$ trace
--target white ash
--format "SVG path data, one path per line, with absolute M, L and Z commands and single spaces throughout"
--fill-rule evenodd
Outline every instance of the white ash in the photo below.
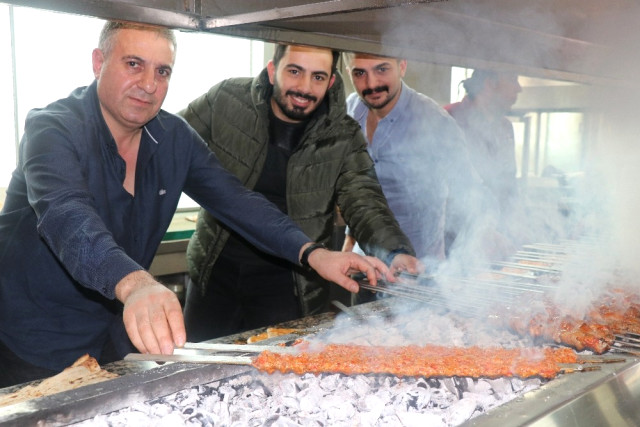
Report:
M 402 378 L 384 375 L 361 375 L 347 376 L 339 374 L 305 375 L 260 373 L 256 375 L 245 374 L 225 380 L 197 386 L 143 404 L 139 404 L 110 414 L 99 415 L 76 426 L 200 426 L 421 426 L 456 426 L 541 385 L 541 380 L 535 378 L 526 380 L 502 378 L 492 380 L 463 378 Z

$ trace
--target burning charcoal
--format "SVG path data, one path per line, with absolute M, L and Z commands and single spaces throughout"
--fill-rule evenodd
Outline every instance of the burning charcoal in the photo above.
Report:
M 290 427 L 288 426 L 294 427 L 298 427 L 299 424 L 290 419 L 278 415 L 271 417 L 264 422 L 263 427 Z
M 433 407 L 442 408 L 448 408 L 453 402 L 458 400 L 458 396 L 453 392 L 449 392 L 446 387 L 442 387 L 438 389 L 433 389 L 431 392 L 431 402 Z M 456 390 L 454 386 L 452 390 Z
M 287 412 L 300 410 L 299 409 L 299 401 L 295 395 L 291 396 L 282 396 L 281 403 L 286 407 L 287 411 Z
M 337 374 L 333 374 L 331 375 L 326 375 L 322 376 L 320 383 L 320 387 L 324 390 L 330 391 L 334 391 L 339 385 L 342 379 L 341 380 L 341 375 Z
M 429 387 L 429 386 L 426 379 L 422 378 L 418 378 L 415 381 L 417 382 L 415 383 L 416 387 L 418 387 L 428 389 Z
M 442 383 L 447 390 L 455 395 L 458 399 L 462 397 L 462 392 L 458 387 L 453 377 L 448 377 L 443 379 Z
M 219 393 L 223 396 L 222 400 L 226 402 L 229 402 L 232 398 L 236 396 L 237 392 L 234 388 L 226 384 L 219 386 Z
M 428 407 L 431 400 L 431 392 L 425 388 L 416 387 L 410 392 L 415 398 L 415 405 L 417 410 L 422 410 Z
M 511 383 L 508 379 L 502 378 L 492 379 L 487 381 L 490 383 L 494 393 L 498 399 L 502 399 L 507 396 L 513 393 L 513 389 L 512 388 Z
M 469 391 L 479 394 L 489 394 L 492 388 L 491 384 L 488 381 L 484 379 L 479 379 L 471 384 L 469 387 Z
M 450 408 L 451 419 L 449 420 L 452 425 L 458 425 L 467 420 L 471 418 L 477 407 L 477 402 L 473 399 L 469 398 L 463 399 L 453 403 Z
M 229 425 L 231 418 L 229 410 L 229 405 L 221 401 L 217 401 L 212 405 L 206 408 L 207 413 L 211 416 L 214 421 L 214 425 Z
M 198 386 L 198 395 L 202 397 L 210 396 L 211 395 L 215 393 L 217 393 L 215 389 L 206 385 L 202 385 Z
M 162 404 L 157 404 L 152 406 L 151 413 L 152 416 L 160 417 L 161 418 L 168 415 L 169 414 L 174 411 L 173 407 L 169 404 L 168 403 L 164 403 Z
M 535 378 L 524 380 L 517 378 L 513 378 L 511 381 L 511 387 L 514 392 L 518 393 L 529 390 L 534 389 L 539 387 L 541 383 L 541 380 Z
M 426 382 L 430 387 L 435 388 L 440 388 L 441 386 L 439 379 L 435 378 L 428 378 L 427 377 Z
M 330 421 L 339 421 L 348 420 L 352 418 L 356 411 L 354 405 L 349 401 L 338 395 L 327 395 L 319 402 L 318 402 L 321 409 L 326 412 L 327 416 Z
M 373 412 L 362 411 L 358 413 L 353 421 L 352 425 L 365 426 L 369 426 L 380 425 L 378 422 L 380 418 L 380 413 L 382 409 L 381 407 L 379 411 L 371 411 Z
M 186 423 L 197 424 L 204 426 L 213 425 L 213 422 L 208 417 L 203 414 L 199 412 L 186 419 Z
M 485 412 L 499 404 L 501 401 L 494 396 L 486 393 L 481 393 L 465 392 L 463 399 L 475 400 L 477 408 L 477 411 Z
M 298 398 L 300 399 L 300 409 L 305 412 L 310 413 L 317 411 L 318 407 L 318 403 L 323 397 L 323 392 L 317 387 L 307 387 L 298 394 Z
M 357 397 L 361 397 L 365 396 L 369 394 L 371 389 L 370 384 L 367 380 L 365 376 L 360 375 L 353 377 L 345 377 L 345 385 L 347 389 L 352 391 Z
M 387 388 L 391 388 L 397 384 L 400 380 L 399 378 L 394 376 L 387 375 L 385 376 L 381 376 L 381 381 L 380 386 L 383 387 Z
M 418 426 L 441 427 L 445 427 L 449 425 L 443 420 L 442 416 L 428 413 L 404 412 L 398 411 L 396 414 L 399 424 L 396 420 L 396 424 L 407 426 Z M 389 423 L 388 425 L 393 425 L 393 423 Z
M 405 410 L 416 409 L 417 396 L 410 394 L 405 394 L 401 395 L 396 399 L 394 399 L 394 404 L 400 406 Z
M 382 409 L 385 405 L 385 402 L 379 397 L 375 395 L 371 395 L 364 397 L 358 404 L 358 410 L 373 413 L 371 414 L 376 414 L 374 418 L 376 419 L 381 415 Z
M 460 398 L 466 390 L 467 392 L 469 388 L 469 381 L 473 382 L 469 378 L 453 377 L 453 381 L 459 393 Z

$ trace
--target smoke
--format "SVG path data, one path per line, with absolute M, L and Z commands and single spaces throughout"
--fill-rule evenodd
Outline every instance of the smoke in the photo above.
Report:
M 467 213 L 477 220 L 473 226 L 458 236 L 457 246 L 433 273 L 442 277 L 468 276 L 493 267 L 502 254 L 536 243 L 553 243 L 563 250 L 562 274 L 556 278 L 554 300 L 576 313 L 585 310 L 609 287 L 618 283 L 634 286 L 640 270 L 640 222 L 637 217 L 640 207 L 640 154 L 638 108 L 639 88 L 635 80 L 640 58 L 634 54 L 640 40 L 637 29 L 638 6 L 627 2 L 616 2 L 604 8 L 602 2 L 500 2 L 501 9 L 486 10 L 492 2 L 454 2 L 430 3 L 431 14 L 411 13 L 411 8 L 390 8 L 388 21 L 375 24 L 384 32 L 381 42 L 388 54 L 410 59 L 420 50 L 432 51 L 434 63 L 464 58 L 465 64 L 448 63 L 454 65 L 481 64 L 532 73 L 532 77 L 544 77 L 548 74 L 580 77 L 586 97 L 582 109 L 585 113 L 583 169 L 579 174 L 564 176 L 566 188 L 536 192 L 526 188 L 519 208 L 499 220 L 498 235 L 491 235 L 492 225 L 487 218 L 486 205 L 467 205 Z M 441 286 L 452 303 L 465 297 L 463 293 Z M 486 289 L 487 300 L 499 301 L 501 292 Z M 509 238 L 506 242 L 499 237 L 502 232 Z

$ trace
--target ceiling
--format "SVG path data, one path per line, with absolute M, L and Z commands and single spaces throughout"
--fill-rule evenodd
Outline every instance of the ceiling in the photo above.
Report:
M 635 84 L 637 66 L 635 52 L 640 43 L 640 7 L 636 0 L 456 0 L 441 1 L 421 0 L 327 0 L 323 1 L 297 0 L 11 0 L 7 3 L 82 14 L 108 19 L 125 19 L 160 24 L 185 30 L 212 32 L 274 42 L 293 42 L 396 56 L 432 63 L 469 67 L 507 68 L 522 75 L 586 83 Z

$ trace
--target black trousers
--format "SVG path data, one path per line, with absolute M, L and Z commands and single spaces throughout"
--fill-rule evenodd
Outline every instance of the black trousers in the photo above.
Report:
M 301 314 L 298 302 L 294 292 L 293 276 L 290 269 L 270 266 L 222 265 L 218 262 L 211 273 L 212 279 L 208 286 L 205 294 L 189 280 L 186 292 L 184 314 L 188 341 L 197 342 L 234 334 L 244 331 L 272 325 L 299 318 Z

